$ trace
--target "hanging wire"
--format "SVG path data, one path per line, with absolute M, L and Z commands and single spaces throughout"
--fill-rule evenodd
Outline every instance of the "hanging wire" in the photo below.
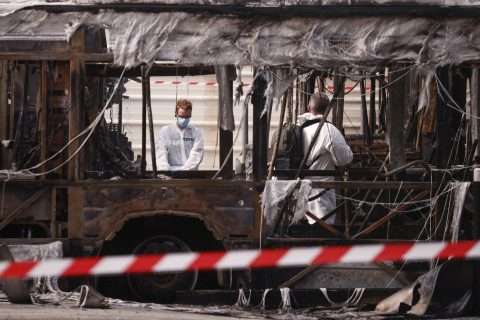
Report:
M 441 92 L 439 92 L 439 95 L 444 103 L 449 107 L 466 116 L 467 114 L 463 109 L 463 108 L 459 106 L 457 102 L 452 98 L 448 91 L 441 82 L 436 72 L 434 74 L 438 87 L 441 88 L 445 95 L 454 105 L 451 105 L 445 98 Z M 480 117 L 472 114 L 468 115 L 468 116 L 476 119 L 480 119 Z
M 361 135 L 357 128 L 354 124 L 351 119 L 348 115 L 344 109 L 343 113 L 347 118 L 347 119 L 351 126 L 351 128 L 353 128 L 358 136 L 362 136 Z
M 393 201 L 395 202 L 379 202 L 363 201 L 363 199 L 359 199 L 351 197 L 348 197 L 340 195 L 336 195 L 337 200 L 347 200 L 353 203 L 364 203 L 368 205 L 379 205 L 383 206 L 388 209 L 390 209 L 394 206 L 400 204 L 416 205 L 417 204 L 427 203 L 429 205 L 432 200 L 436 200 L 440 198 L 444 195 L 447 194 L 457 187 L 453 187 L 448 189 L 442 190 L 440 193 L 436 194 L 428 199 L 413 201 L 405 201 L 403 200 L 399 202 Z M 403 180 L 402 182 L 399 188 L 402 188 Z M 433 188 L 433 181 L 432 183 L 432 190 Z M 413 210 L 416 211 L 418 210 Z
M 232 156 L 233 152 L 234 146 L 238 138 L 241 131 L 240 129 L 239 129 L 236 135 L 233 143 L 224 161 L 217 172 L 216 173 L 212 178 L 212 180 L 216 179 L 228 162 L 229 158 Z M 248 108 L 248 105 L 250 97 L 253 92 L 254 86 L 252 85 L 250 89 L 247 93 L 244 102 L 244 109 Z M 242 112 L 242 117 L 240 121 L 239 128 L 243 128 L 242 127 L 243 121 L 248 121 L 248 119 L 244 119 L 245 112 Z M 257 78 L 264 72 L 262 71 L 258 71 L 253 80 L 252 83 L 254 83 Z
M 435 197 L 433 201 L 430 204 L 431 209 L 428 216 L 427 217 L 423 226 L 418 234 L 417 238 L 415 239 L 415 243 L 419 243 L 421 235 L 426 229 L 429 223 L 433 217 L 433 208 L 435 205 L 436 200 L 440 197 Z M 406 260 L 398 270 L 396 274 L 392 278 L 386 285 L 385 287 L 389 287 L 398 276 L 400 273 L 404 268 L 408 262 L 408 260 Z M 444 192 L 442 192 L 442 195 L 448 192 L 452 191 L 460 185 L 456 186 L 452 187 Z M 428 238 L 429 239 L 431 239 L 431 233 Z M 431 179 L 432 183 L 433 185 L 433 179 L 432 181 Z
M 441 192 L 440 187 L 437 191 L 434 196 L 430 195 L 430 209 L 429 214 L 426 219 L 425 223 L 419 233 L 417 238 L 414 242 L 418 242 L 421 236 L 429 223 L 431 225 L 435 210 L 435 206 L 437 205 L 437 201 L 444 195 L 448 193 L 450 195 L 453 190 L 460 185 L 458 185 L 447 189 L 447 185 Z M 438 92 L 441 98 L 445 103 L 445 105 L 452 108 L 458 112 L 462 113 L 462 120 L 466 113 L 462 109 L 450 95 L 439 79 L 437 73 L 434 73 L 435 78 L 438 86 L 443 92 L 440 91 Z M 459 147 L 454 145 L 460 143 L 461 124 L 459 126 L 455 135 L 454 144 L 451 149 L 447 162 L 447 169 L 450 165 L 450 161 L 452 160 L 453 151 Z M 408 261 L 405 261 L 398 271 L 396 275 L 392 279 L 386 286 L 387 287 L 395 280 L 398 275 L 403 269 Z M 440 222 L 435 229 L 431 231 L 428 235 L 427 240 L 431 240 L 438 230 Z M 436 170 L 443 172 L 442 178 L 440 184 L 442 185 L 447 173 L 452 170 Z M 450 105 L 443 96 L 444 93 L 456 107 Z M 445 206 L 441 216 L 441 222 L 445 214 Z M 433 186 L 433 177 L 431 174 L 431 183 Z M 443 241 L 446 240 L 444 236 Z M 433 191 L 433 188 L 430 189 Z M 447 200 L 448 202 L 448 195 Z
M 65 161 L 53 169 L 45 172 L 39 173 L 33 173 L 28 175 L 35 176 L 41 176 L 55 171 L 62 167 L 78 154 L 86 143 L 95 130 L 96 127 L 100 121 L 103 117 L 113 98 L 119 86 L 120 82 L 123 78 L 123 75 L 126 69 L 124 68 L 110 96 L 101 112 L 97 116 L 90 125 L 86 127 L 83 131 L 73 138 L 62 148 L 53 155 L 40 163 L 25 170 L 30 171 L 38 168 L 56 157 L 64 151 L 69 145 L 82 136 L 87 133 L 89 133 L 85 139 L 73 154 Z
M 390 87 L 393 83 L 395 83 L 399 81 L 408 74 L 410 73 L 411 69 L 412 69 L 416 66 L 409 66 L 409 67 L 402 70 L 408 69 L 407 72 L 406 72 L 394 80 L 387 83 L 383 86 L 379 86 L 379 88 L 375 90 L 369 91 L 368 94 L 374 93 L 381 91 L 382 89 Z M 284 79 L 272 72 L 272 76 L 280 80 L 281 81 L 286 81 L 289 79 Z M 297 88 L 298 92 L 304 94 L 308 96 L 312 96 L 314 94 L 309 93 Z M 333 98 L 333 96 L 331 100 L 344 100 L 344 97 Z M 366 92 L 365 94 L 359 96 L 361 97 L 367 94 Z M 290 87 L 293 87 L 293 84 L 290 84 Z M 392 73 L 394 72 L 390 72 L 390 74 Z
M 230 149 L 224 161 L 217 172 L 216 173 L 212 178 L 212 180 L 216 179 L 228 162 L 229 159 L 232 155 L 234 146 L 239 136 L 239 134 L 241 131 L 240 129 L 238 130 L 231 148 Z M 244 108 L 246 108 L 248 107 L 248 103 L 247 98 L 248 100 L 251 94 L 251 90 L 246 96 L 244 106 L 245 104 Z M 240 121 L 239 128 L 241 128 L 244 120 L 244 116 L 243 115 Z
M 358 80 L 350 89 L 350 90 L 344 93 L 344 95 L 348 95 L 350 93 L 357 87 L 360 82 Z M 332 90 L 331 92 L 325 85 L 325 89 L 324 87 L 325 91 L 326 91 L 331 94 L 333 95 L 334 94 Z
M 436 203 L 443 195 L 451 193 L 452 189 L 443 189 L 445 190 L 438 189 L 435 195 L 431 194 L 430 199 L 413 202 L 401 202 L 407 204 L 418 204 L 427 202 L 428 204 L 422 207 L 418 207 L 412 210 L 401 210 L 407 212 L 412 212 L 422 210 L 428 207 L 432 207 L 432 203 Z M 454 141 L 454 145 L 452 146 L 450 154 L 448 158 L 448 166 L 452 160 L 455 150 L 458 150 L 459 146 L 459 138 L 461 131 L 459 126 Z M 462 170 L 467 167 L 474 167 L 472 166 L 462 166 L 461 168 L 445 169 L 432 169 L 432 171 L 440 171 L 444 172 L 444 177 L 443 175 L 442 182 L 443 182 L 446 173 L 451 171 L 458 170 Z M 371 205 L 378 204 L 386 207 L 387 208 L 391 208 L 391 203 L 376 203 L 378 202 L 370 203 Z M 346 198 L 354 203 L 360 201 L 356 199 Z M 443 88 L 446 94 L 449 96 L 442 84 L 439 84 L 439 87 Z M 431 177 L 431 183 L 433 186 L 432 175 Z M 458 104 L 455 110 L 459 110 Z M 455 104 L 457 103 L 453 100 L 452 100 Z M 433 191 L 433 188 L 430 189 Z
M 394 80 L 389 82 L 385 85 L 383 86 L 379 86 L 379 88 L 375 90 L 369 92 L 368 94 L 379 91 L 390 86 L 392 84 L 400 80 L 408 74 L 414 66 L 410 66 L 399 70 L 395 70 L 396 73 L 398 71 L 409 70 L 406 72 L 398 78 Z M 312 96 L 313 94 L 303 91 L 293 84 L 290 84 L 289 87 L 294 88 L 300 93 L 306 94 L 308 96 Z M 352 126 L 358 135 L 360 135 L 360 133 L 357 129 L 353 124 L 353 123 L 347 114 L 344 109 L 344 113 Z M 271 72 L 271 75 L 281 81 L 286 81 L 289 79 L 285 79 L 273 72 Z M 345 95 L 351 92 L 359 83 L 358 81 Z M 371 151 L 370 153 L 374 155 L 376 161 L 380 161 L 380 159 L 373 154 L 372 149 L 367 149 Z M 342 100 L 345 98 L 343 97 L 339 98 L 331 98 L 333 99 Z M 360 97 L 364 96 L 368 93 L 365 93 L 360 95 Z M 394 73 L 395 72 L 390 72 L 390 74 Z
M 370 73 L 363 75 L 368 77 L 381 76 L 385 76 L 389 74 L 393 74 L 399 72 L 409 69 L 412 69 L 417 67 L 418 66 L 414 64 L 410 64 L 412 63 L 408 61 L 400 62 L 399 60 L 399 63 L 403 63 L 408 65 L 407 66 L 393 70 L 386 71 L 382 73 L 378 72 L 375 72 L 371 74 Z M 359 77 L 359 74 L 355 73 L 356 72 L 348 73 L 343 73 L 332 71 L 328 73 L 333 76 L 335 75 L 340 76 L 344 76 L 348 78 Z M 299 64 L 298 66 L 303 68 L 306 69 L 311 69 L 311 67 L 304 65 Z M 361 67 L 362 70 L 365 67 Z

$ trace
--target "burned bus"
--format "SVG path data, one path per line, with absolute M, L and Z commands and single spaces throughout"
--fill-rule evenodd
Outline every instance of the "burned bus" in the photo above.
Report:
M 51 3 L 47 1 L 32 5 L 9 3 L 0 10 L 0 121 L 2 198 L 0 214 L 0 242 L 8 244 L 41 244 L 61 240 L 65 256 L 84 256 L 285 247 L 335 244 L 400 242 L 471 239 L 479 234 L 471 187 L 472 171 L 478 160 L 478 42 L 477 6 L 468 4 L 443 7 L 424 3 L 385 5 L 383 1 L 370 1 L 372 6 L 351 5 L 339 0 L 325 4 L 309 3 L 288 5 L 222 1 L 205 4 L 189 4 L 178 1 L 129 4 L 115 0 Z M 147 150 L 155 150 L 150 80 L 153 76 L 215 75 L 218 86 L 218 167 L 214 170 L 182 171 L 158 171 Z M 177 290 L 292 287 L 298 289 L 323 288 L 399 288 L 432 266 L 384 264 L 259 271 L 247 270 L 96 278 L 99 288 L 112 295 L 129 289 L 138 299 L 153 300 Z M 341 132 L 350 116 L 345 107 L 353 89 L 361 92 L 355 110 L 362 122 L 356 133 L 344 134 L 355 156 L 350 166 L 333 170 L 307 170 L 303 162 L 299 168 L 282 167 L 276 156 L 278 145 L 270 143 L 286 123 L 295 123 L 298 114 L 305 112 L 310 95 L 319 90 L 330 94 L 329 119 Z M 269 204 L 267 191 L 282 188 L 282 181 L 292 181 L 295 190 L 305 183 L 313 187 L 336 190 L 336 208 L 314 224 L 294 223 L 296 192 L 285 192 L 282 201 Z M 122 126 L 127 116 L 121 107 L 128 80 L 141 83 L 141 152 L 135 154 Z M 254 80 L 249 89 L 236 81 L 238 66 L 253 66 Z M 239 97 L 242 121 L 235 122 L 233 107 Z M 234 143 L 241 145 L 240 165 L 234 165 Z M 105 111 L 116 108 L 115 119 L 107 119 Z M 317 176 L 335 177 L 333 181 L 318 181 Z

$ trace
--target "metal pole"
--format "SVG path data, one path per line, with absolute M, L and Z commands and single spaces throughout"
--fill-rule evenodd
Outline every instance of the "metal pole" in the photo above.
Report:
M 122 134 L 123 130 L 122 131 L 123 123 L 123 100 L 122 98 L 124 89 L 124 85 L 123 81 L 121 81 L 118 88 L 117 93 L 119 95 L 118 104 L 118 130 L 117 135 L 119 136 Z
M 480 168 L 475 168 L 474 171 L 473 177 L 474 205 L 474 213 L 473 220 L 474 228 L 473 233 L 475 241 L 480 239 L 480 214 L 479 216 L 480 210 Z
M 376 121 L 376 103 L 375 99 L 376 83 L 376 79 L 375 77 L 371 77 L 370 86 L 370 102 L 369 115 L 368 124 L 370 131 L 370 136 L 373 142 L 374 138 L 375 129 Z
M 146 96 L 147 101 L 146 105 L 149 119 L 149 131 L 151 147 L 152 166 L 154 177 L 157 177 L 156 155 L 155 144 L 154 131 L 153 118 L 151 104 L 150 78 L 150 77 L 147 76 L 146 91 L 147 95 Z
M 21 140 L 24 123 L 25 116 L 28 102 L 29 76 L 29 62 L 25 63 L 25 67 L 23 89 L 23 93 L 22 100 L 15 130 L 15 134 L 13 152 L 13 157 L 12 168 L 15 170 L 19 169 L 17 165 L 19 161 L 19 157 L 18 152 L 19 154 L 20 140 Z
M 228 65 L 222 65 L 220 66 L 215 66 L 215 73 L 218 84 L 219 112 L 219 120 L 233 120 L 233 80 L 234 78 L 233 67 Z M 233 146 L 233 131 L 234 127 L 229 127 L 226 122 L 218 127 L 219 141 L 220 148 L 219 151 L 219 158 L 221 167 L 219 172 L 223 178 L 232 178 L 234 173 L 233 166 Z
M 146 172 L 146 124 L 147 94 L 147 83 L 145 66 L 143 64 L 141 67 L 141 72 L 142 94 L 142 147 L 141 172 L 142 176 L 144 176 Z
M 279 122 L 279 127 L 276 134 L 275 143 L 273 150 L 270 164 L 268 173 L 267 180 L 270 180 L 272 178 L 273 168 L 275 164 L 275 161 L 277 157 L 278 149 L 280 141 L 280 137 L 282 132 L 285 113 L 287 99 L 288 95 L 286 91 L 283 96 L 283 97 Z
M 480 113 L 480 80 L 479 82 L 480 75 L 480 71 L 478 65 L 472 68 L 471 87 L 470 92 L 471 96 L 471 105 L 472 103 L 471 110 L 472 114 L 471 125 L 472 141 L 480 141 L 480 117 L 479 119 Z M 478 158 L 480 155 L 480 145 L 477 144 L 477 146 L 474 150 L 474 156 Z
M 479 217 L 480 209 L 480 168 L 475 168 L 473 174 L 473 192 L 474 204 L 473 227 L 473 236 L 474 240 L 480 240 L 480 215 Z M 474 264 L 474 288 L 475 314 L 478 315 L 480 314 L 480 270 L 480 261 L 475 259 Z
M 266 133 L 267 125 L 266 116 L 260 117 L 261 113 L 265 106 L 265 100 L 264 93 L 266 89 L 266 82 L 262 77 L 258 77 L 253 84 L 254 88 L 251 100 L 253 107 L 253 147 L 252 159 L 253 163 L 252 171 L 253 175 L 253 179 L 257 181 L 262 180 L 267 176 L 267 157 L 266 153 L 268 142 L 268 138 Z
M 248 131 L 249 126 L 248 113 L 248 105 L 247 105 L 243 107 L 242 115 L 243 119 L 242 130 L 242 146 L 243 144 L 242 158 L 244 166 L 246 166 L 246 156 L 247 146 L 249 142 Z
M 333 93 L 337 96 L 332 112 L 332 122 L 337 128 L 339 130 L 343 133 L 344 131 L 343 125 L 344 113 L 344 109 L 345 99 L 344 101 L 345 93 L 345 89 L 344 85 L 339 85 L 340 82 L 345 81 L 344 76 L 340 75 L 334 75 L 334 90 L 338 91 Z M 338 68 L 337 70 L 338 74 L 339 72 Z
M 372 139 L 370 133 L 370 129 L 368 123 L 368 114 L 367 107 L 366 98 L 365 79 L 361 79 L 360 82 L 361 101 L 362 111 L 362 131 L 364 138 L 365 140 L 366 138 L 368 148 L 369 158 L 370 164 L 373 160 L 372 149 Z

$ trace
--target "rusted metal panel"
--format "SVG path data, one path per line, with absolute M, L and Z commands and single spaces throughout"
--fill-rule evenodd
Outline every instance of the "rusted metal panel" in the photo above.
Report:
M 51 203 L 47 192 L 44 192 L 40 197 L 36 197 L 35 201 L 28 203 L 30 198 L 35 194 L 41 191 L 41 189 L 26 185 L 11 185 L 7 182 L 2 182 L 1 186 L 5 186 L 3 197 L 3 202 L 0 206 L 4 209 L 0 211 L 0 219 L 4 219 L 11 213 L 22 206 L 22 204 L 27 203 L 34 206 L 32 207 L 27 207 L 16 215 L 16 219 L 49 220 L 51 208 Z
M 84 223 L 83 209 L 84 197 L 84 189 L 77 187 L 69 187 L 68 190 L 68 238 L 73 239 L 79 239 L 83 237 Z
M 119 187 L 132 188 L 160 186 L 171 187 L 183 187 L 187 188 L 191 187 L 208 189 L 213 186 L 217 188 L 241 188 L 245 187 L 258 189 L 259 191 L 263 190 L 264 182 L 247 181 L 211 180 L 188 180 L 184 177 L 185 180 L 143 180 L 137 179 L 133 180 L 105 181 L 87 181 L 71 182 L 61 181 L 55 182 L 55 185 L 64 187 L 75 186 L 79 186 L 87 188 L 94 187 L 108 188 L 112 187 L 119 188 Z M 312 186 L 316 188 L 337 188 L 360 189 L 398 189 L 401 187 L 404 189 L 434 189 L 438 187 L 438 183 L 424 182 L 398 181 L 313 181 Z
M 44 60 L 69 60 L 70 50 L 68 42 L 64 41 L 20 41 L 0 41 L 0 59 L 20 60 L 24 61 L 29 60 L 33 60 L 37 61 Z
M 388 283 L 389 287 L 400 288 L 404 285 L 397 277 L 392 280 L 392 277 L 384 270 L 375 265 L 365 264 L 346 265 L 340 265 L 320 267 L 314 268 L 311 274 L 304 277 L 294 284 L 290 284 L 290 287 L 298 289 L 315 288 L 344 288 L 348 287 L 353 288 L 357 287 L 368 288 L 374 288 L 383 287 Z M 403 276 L 404 273 L 397 272 Z
M 148 187 L 120 187 L 116 188 L 94 187 L 85 188 L 84 212 L 85 228 L 85 236 L 92 237 L 107 238 L 110 234 L 119 230 L 128 219 L 144 216 L 159 215 L 169 215 L 188 216 L 203 220 L 205 224 L 218 239 L 225 239 L 231 236 L 246 236 L 254 238 L 259 237 L 259 196 L 252 188 L 232 186 L 228 187 L 219 187 L 212 183 L 211 187 L 189 186 L 170 186 L 152 185 Z
M 57 205 L 56 200 L 57 194 L 57 190 L 56 188 L 52 188 L 51 197 L 51 210 L 50 231 L 50 236 L 53 238 L 57 238 Z
M 25 64 L 17 64 L 13 66 L 11 74 L 11 101 L 9 109 L 9 120 L 8 126 L 9 128 L 8 139 L 13 140 L 15 137 L 15 114 L 21 107 L 23 99 L 25 80 Z M 7 166 L 11 166 L 12 161 L 14 161 L 13 156 L 13 152 L 9 152 L 9 157 Z
M 205 65 L 188 65 L 160 64 L 154 63 L 149 69 L 149 76 L 185 76 L 206 75 L 215 74 L 215 69 L 213 66 Z M 119 77 L 123 71 L 122 67 L 112 65 L 94 64 L 87 64 L 86 69 L 87 76 L 99 76 L 103 77 L 108 76 L 115 77 Z M 141 67 L 136 67 L 124 71 L 124 77 L 137 77 L 141 76 Z M 85 54 L 85 61 L 87 62 L 94 61 L 94 54 Z M 113 62 L 113 55 L 109 53 L 109 60 L 107 62 Z
M 7 214 L 0 223 L 0 230 L 1 230 L 7 226 L 7 225 L 13 221 L 27 209 L 28 209 L 32 206 L 31 205 L 35 203 L 46 194 L 47 189 L 41 189 L 34 194 L 12 211 Z
M 79 152 L 79 140 L 72 141 L 80 132 L 80 115 L 82 114 L 83 106 L 83 96 L 82 92 L 83 88 L 84 68 L 84 63 L 79 54 L 84 53 L 85 39 L 85 32 L 84 28 L 80 28 L 74 35 L 71 41 L 72 54 L 70 60 L 70 94 L 68 118 L 69 120 L 69 139 L 72 143 L 69 145 L 68 152 L 69 159 L 73 157 L 68 164 L 68 180 L 78 180 L 80 177 L 80 164 L 83 152 Z

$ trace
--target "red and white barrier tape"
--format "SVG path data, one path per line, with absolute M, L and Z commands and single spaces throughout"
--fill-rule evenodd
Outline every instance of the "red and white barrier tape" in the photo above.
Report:
M 214 82 L 196 82 L 192 81 L 188 82 L 176 81 L 164 81 L 158 80 L 154 82 L 156 83 L 154 84 L 165 85 L 180 85 L 205 86 L 214 87 L 218 86 L 218 83 Z M 345 90 L 348 91 L 354 88 L 352 87 L 354 86 L 345 86 Z M 327 86 L 327 89 L 331 91 L 335 88 L 332 86 Z M 244 83 L 243 86 L 248 88 L 251 84 Z M 371 89 L 370 88 L 369 86 L 364 87 L 367 91 Z
M 92 257 L 88 258 L 72 258 L 19 262 L 14 263 L 6 262 L 0 262 L 0 278 L 31 278 L 41 276 L 76 276 L 99 275 L 115 275 L 131 273 L 176 272 L 194 270 L 211 270 L 234 269 L 290 267 L 297 267 L 338 263 L 364 263 L 386 261 L 428 261 L 434 259 L 480 259 L 480 242 L 474 241 L 463 241 L 455 243 L 441 243 L 437 242 L 409 244 L 383 244 L 313 247 L 304 247 L 285 249 L 274 249 L 216 252 L 202 252 L 170 253 L 155 255 Z
M 157 80 L 159 81 L 155 81 L 155 84 L 172 85 L 184 85 L 203 86 L 207 86 L 214 87 L 218 86 L 218 83 L 214 82 L 197 82 L 189 81 L 191 82 L 173 81 L 161 81 Z M 248 86 L 251 84 L 244 84 L 244 86 Z

